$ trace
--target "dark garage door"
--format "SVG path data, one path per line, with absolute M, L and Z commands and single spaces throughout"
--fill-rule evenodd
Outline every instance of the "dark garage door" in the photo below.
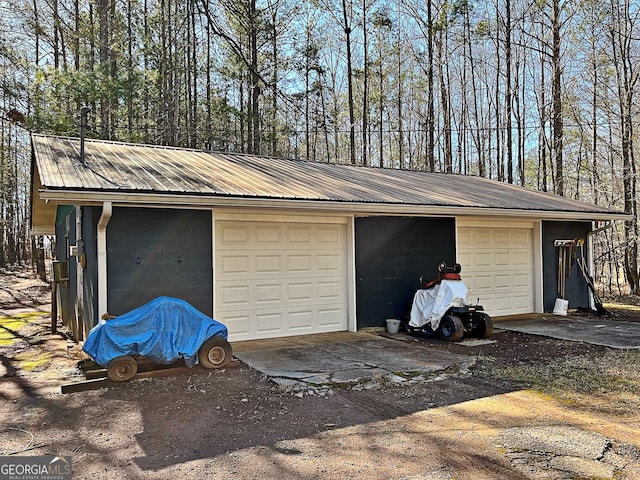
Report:
M 418 279 L 422 274 L 427 278 L 435 277 L 438 264 L 443 261 L 451 264 L 455 263 L 455 223 L 454 218 L 373 217 L 355 219 L 356 286 L 357 327 L 384 326 L 386 318 L 403 319 L 408 313 L 413 296 L 418 286 Z
M 115 208 L 107 229 L 108 295 L 109 314 L 116 315 L 124 313 L 162 295 L 184 299 L 204 313 L 211 317 L 213 300 L 212 257 L 212 228 L 211 211 L 129 208 Z

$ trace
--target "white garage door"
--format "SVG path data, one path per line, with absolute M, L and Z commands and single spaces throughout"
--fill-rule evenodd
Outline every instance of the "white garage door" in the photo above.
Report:
M 226 324 L 232 341 L 347 330 L 346 224 L 258 222 L 252 221 L 226 221 L 216 221 L 215 310 L 217 319 Z
M 534 312 L 533 239 L 533 228 L 498 228 L 458 226 L 458 261 L 462 266 L 462 277 L 469 289 L 469 300 L 474 304 L 479 297 L 480 303 L 491 316 L 499 316 Z

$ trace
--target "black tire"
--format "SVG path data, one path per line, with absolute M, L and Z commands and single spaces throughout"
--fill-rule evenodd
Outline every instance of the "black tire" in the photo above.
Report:
M 464 327 L 462 322 L 460 318 L 456 316 L 452 315 L 444 315 L 442 318 L 438 329 L 439 335 L 442 340 L 454 342 L 462 339 L 464 334 Z
M 205 368 L 209 369 L 218 368 L 223 368 L 229 364 L 232 360 L 232 348 L 228 341 L 222 337 L 215 335 L 206 340 L 199 349 L 198 356 L 199 363 Z
M 136 361 L 131 355 L 125 355 L 114 358 L 110 361 L 107 367 L 107 376 L 111 381 L 121 382 L 131 380 L 137 374 L 138 366 Z
M 480 338 L 490 338 L 493 333 L 493 324 L 492 320 L 490 316 L 486 314 L 481 314 L 481 317 L 478 323 L 476 330 L 476 335 Z

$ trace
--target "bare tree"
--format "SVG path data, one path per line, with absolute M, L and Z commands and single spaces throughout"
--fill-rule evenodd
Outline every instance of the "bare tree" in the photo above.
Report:
M 611 39 L 613 62 L 616 73 L 616 87 L 619 105 L 619 117 L 621 133 L 621 143 L 620 148 L 623 166 L 624 206 L 626 212 L 632 214 L 632 219 L 625 221 L 624 231 L 626 248 L 624 265 L 627 280 L 633 294 L 640 294 L 640 275 L 638 271 L 638 220 L 636 166 L 634 152 L 634 119 L 633 115 L 635 90 L 640 74 L 637 64 L 637 58 L 633 57 L 634 47 L 633 34 L 636 20 L 632 14 L 629 0 L 618 2 L 611 0 L 610 4 L 612 20 L 609 33 Z

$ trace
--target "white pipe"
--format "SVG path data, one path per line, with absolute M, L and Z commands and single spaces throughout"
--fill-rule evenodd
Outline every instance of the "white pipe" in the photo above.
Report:
M 107 227 L 112 215 L 112 202 L 104 202 L 102 212 L 97 225 L 97 251 L 98 273 L 98 314 L 100 318 L 108 312 L 107 277 L 107 241 L 106 233 Z

